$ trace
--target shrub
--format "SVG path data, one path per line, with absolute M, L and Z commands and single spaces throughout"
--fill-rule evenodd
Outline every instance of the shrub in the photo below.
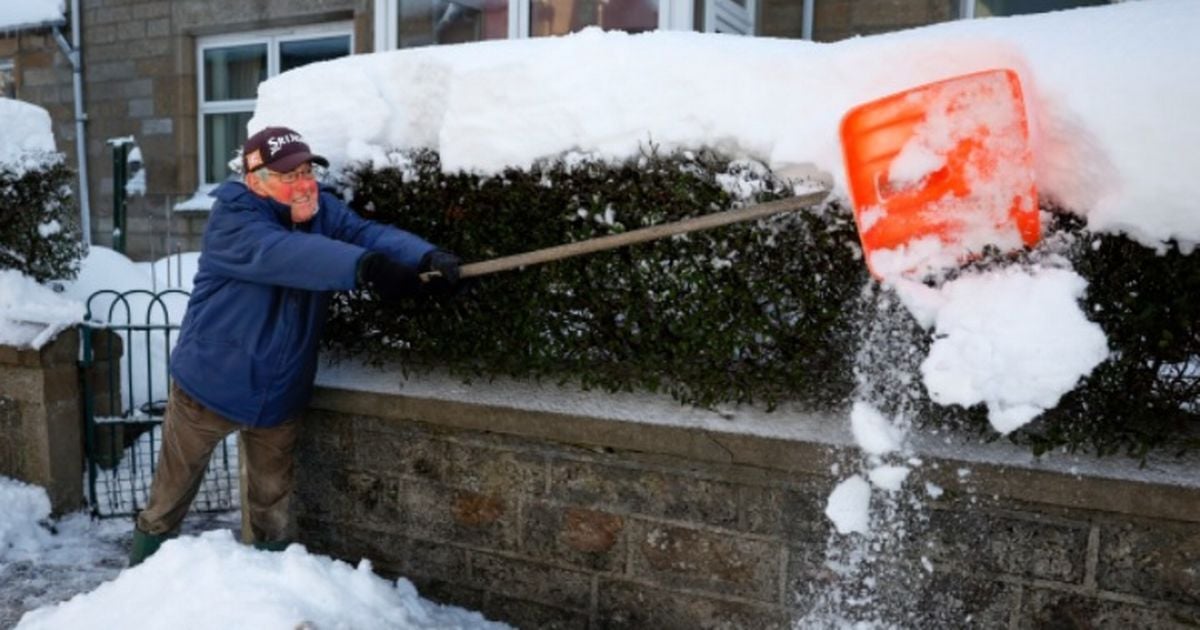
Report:
M 709 407 L 725 403 L 755 402 L 769 407 L 790 400 L 815 409 L 845 410 L 852 399 L 866 399 L 891 411 L 906 409 L 922 423 L 987 432 L 983 410 L 940 407 L 926 397 L 917 370 L 931 342 L 890 292 L 869 281 L 849 210 L 832 205 L 477 279 L 457 298 L 385 305 L 358 291 L 337 296 L 326 342 L 334 349 L 376 362 L 398 362 L 408 371 L 440 366 L 469 379 L 501 375 L 551 379 L 614 390 L 668 391 L 681 402 Z M 661 154 L 651 149 L 621 164 L 569 157 L 489 176 L 442 172 L 437 154 L 425 151 L 396 155 L 394 165 L 378 169 L 363 165 L 342 174 L 353 207 L 365 217 L 406 228 L 474 262 L 789 196 L 791 185 L 758 164 L 731 160 L 708 151 Z M 1041 419 L 1011 437 L 1040 451 L 1063 446 L 1110 453 L 1123 448 L 1138 455 L 1169 443 L 1183 446 L 1200 413 L 1200 266 L 1197 257 L 1173 251 L 1161 255 L 1121 237 L 1090 235 L 1079 222 L 1059 214 L 1039 248 L 1016 256 L 988 256 L 977 265 L 1031 263 L 1047 256 L 1066 256 L 1091 284 L 1085 307 L 1109 337 L 1113 355 Z
M 55 279 L 71 279 L 77 274 L 79 262 L 85 251 L 81 242 L 75 205 L 71 201 L 70 181 L 72 173 L 58 153 L 37 161 L 38 165 L 32 168 L 11 166 L 0 163 L 0 269 L 16 269 L 40 282 Z
M 845 400 L 853 384 L 848 348 L 855 334 L 846 305 L 853 303 L 867 278 L 855 247 L 855 232 L 848 212 L 835 208 L 795 213 L 482 278 L 473 284 L 468 298 L 390 308 L 357 293 L 340 297 L 328 339 L 335 348 L 413 367 L 439 363 L 465 376 L 505 375 L 567 379 L 611 390 L 666 389 L 682 401 L 702 405 L 757 401 L 769 406 L 786 398 L 827 407 Z M 376 171 L 364 167 L 350 172 L 345 182 L 354 190 L 352 204 L 367 217 L 407 228 L 473 262 L 731 208 L 740 201 L 766 201 L 792 195 L 789 186 L 761 167 L 703 152 L 662 155 L 652 151 L 621 164 L 558 160 L 485 178 L 463 173 L 442 174 L 437 154 L 420 151 L 404 164 Z

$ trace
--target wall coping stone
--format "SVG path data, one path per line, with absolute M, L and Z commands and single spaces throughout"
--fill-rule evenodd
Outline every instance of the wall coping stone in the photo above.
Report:
M 334 365 L 322 364 L 311 407 L 329 411 L 419 421 L 450 428 L 489 432 L 596 448 L 609 448 L 782 472 L 829 476 L 832 465 L 857 454 L 846 414 L 813 413 L 789 406 L 771 412 L 745 405 L 713 411 L 684 406 L 664 394 L 585 391 L 575 386 L 498 378 L 465 383 L 461 378 L 438 372 L 405 377 L 400 366 L 369 367 L 346 360 Z M 1123 456 L 1098 457 L 1055 452 L 1036 459 L 1027 448 L 1006 442 L 980 443 L 977 437 L 913 432 L 907 456 L 922 458 L 922 477 L 944 489 L 1062 507 L 1112 512 L 1126 515 L 1200 522 L 1200 453 L 1179 458 L 1151 457 L 1145 463 Z

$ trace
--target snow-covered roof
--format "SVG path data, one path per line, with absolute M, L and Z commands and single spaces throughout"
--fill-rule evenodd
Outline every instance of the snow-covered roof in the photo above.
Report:
M 439 150 L 446 168 L 493 172 L 574 150 L 610 157 L 629 157 L 650 141 L 666 149 L 707 145 L 762 161 L 777 170 L 817 170 L 835 183 L 835 193 L 846 196 L 838 129 L 842 116 L 856 105 L 939 79 L 1000 67 L 1017 70 L 1032 123 L 1037 185 L 1042 194 L 1085 216 L 1093 229 L 1122 231 L 1152 247 L 1175 238 L 1187 246 L 1200 242 L 1200 213 L 1197 209 L 1200 130 L 1193 117 L 1200 106 L 1200 83 L 1193 79 L 1194 60 L 1200 57 L 1200 1 L 1153 0 L 1027 16 L 954 21 L 924 28 L 828 43 L 662 31 L 635 35 L 591 29 L 571 36 L 432 47 L 350 57 L 295 69 L 260 84 L 252 131 L 272 123 L 288 125 L 304 133 L 316 150 L 337 163 L 364 160 L 387 164 L 389 150 L 422 147 Z
M 7 32 L 18 31 L 65 23 L 65 13 L 64 0 L 7 0 L 0 4 L 0 34 Z

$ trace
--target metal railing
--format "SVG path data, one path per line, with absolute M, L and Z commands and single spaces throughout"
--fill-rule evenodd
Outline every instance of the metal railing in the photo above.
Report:
M 87 496 L 92 512 L 101 517 L 130 516 L 145 508 L 161 442 L 161 431 L 170 383 L 169 358 L 178 334 L 180 320 L 190 294 L 177 288 L 158 292 L 142 290 L 123 291 L 105 290 L 94 293 L 87 299 L 85 321 L 81 327 L 82 345 L 80 376 L 83 395 Z M 231 435 L 215 449 L 192 509 L 200 512 L 225 511 L 239 508 L 237 439 Z

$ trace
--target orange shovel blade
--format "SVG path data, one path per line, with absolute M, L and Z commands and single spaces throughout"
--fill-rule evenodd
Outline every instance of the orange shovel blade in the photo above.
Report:
M 851 200 L 867 264 L 876 278 L 902 273 L 927 273 L 947 264 L 957 264 L 991 244 L 1008 250 L 1035 244 L 1041 234 L 1027 121 L 1019 78 L 1012 70 L 990 70 L 927 84 L 855 107 L 843 119 L 840 132 Z

